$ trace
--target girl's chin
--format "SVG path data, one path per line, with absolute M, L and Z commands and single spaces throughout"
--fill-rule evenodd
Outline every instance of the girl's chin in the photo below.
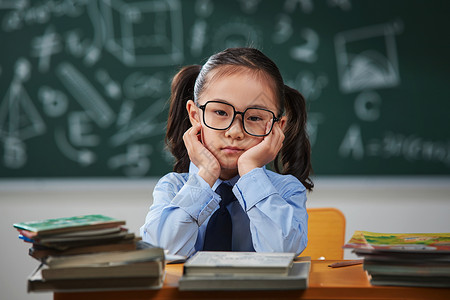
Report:
M 237 159 L 236 161 L 232 161 L 226 160 L 228 161 L 220 161 L 220 164 L 221 168 L 224 172 L 231 173 L 237 173 L 238 168 Z
M 237 170 L 238 168 L 237 163 L 233 164 L 227 163 L 225 164 L 221 163 L 221 169 L 226 170 Z

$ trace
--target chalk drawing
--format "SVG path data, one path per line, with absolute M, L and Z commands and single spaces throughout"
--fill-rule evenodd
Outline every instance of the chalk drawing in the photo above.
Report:
M 238 21 L 227 23 L 219 27 L 217 31 L 213 33 L 213 44 L 215 49 L 220 49 L 222 50 L 227 48 L 249 46 L 257 46 L 262 44 L 261 37 L 262 35 L 252 26 L 243 22 Z
M 46 130 L 46 126 L 38 111 L 33 104 L 23 84 L 30 78 L 31 68 L 30 62 L 24 58 L 19 58 L 16 62 L 14 69 L 14 74 L 10 85 L 0 106 L 0 140 L 3 141 L 5 150 L 3 160 L 6 167 L 16 169 L 23 167 L 27 160 L 26 145 L 22 142 L 27 139 L 44 134 Z
M 342 141 L 338 151 L 339 155 L 344 158 L 349 157 L 353 158 L 355 160 L 359 160 L 363 159 L 364 155 L 364 147 L 362 139 L 361 131 L 360 127 L 356 124 L 352 124 L 347 131 L 346 135 Z
M 100 84 L 104 85 L 105 94 L 111 98 L 116 100 L 120 100 L 122 96 L 122 93 L 121 88 L 118 82 L 113 80 L 105 69 L 99 69 L 96 73 L 96 78 Z
M 318 99 L 321 95 L 323 90 L 327 87 L 329 82 L 327 74 L 321 74 L 317 76 L 310 71 L 301 71 L 296 76 L 295 80 L 291 81 L 291 80 L 287 81 L 289 85 L 295 88 L 300 91 L 307 101 L 314 101 Z
M 129 75 L 123 82 L 123 87 L 124 95 L 129 99 L 136 99 L 146 97 L 146 98 L 151 97 L 160 97 L 166 93 L 169 88 L 168 84 L 171 80 L 161 72 L 159 72 L 149 75 L 145 74 L 141 72 L 134 72 Z
M 238 0 L 239 3 L 242 11 L 245 13 L 249 14 L 253 14 L 257 12 L 259 4 L 260 4 L 261 0 Z
M 373 122 L 379 119 L 381 113 L 380 108 L 382 100 L 378 93 L 374 91 L 364 91 L 357 96 L 355 100 L 354 107 L 355 113 L 358 118 L 364 121 L 369 121 Z
M 28 0 L 0 0 L 0 9 L 22 9 L 28 6 Z
M 135 108 L 135 104 L 132 100 L 127 100 L 122 103 L 122 105 L 118 114 L 117 121 L 116 123 L 117 127 L 122 127 L 127 126 L 130 122 L 133 116 L 134 106 Z
M 92 133 L 93 129 L 91 125 L 92 120 L 88 116 L 86 112 L 82 111 L 71 111 L 68 116 L 68 123 L 69 139 L 71 143 L 75 146 L 93 147 L 99 145 L 100 141 L 100 137 Z
M 84 148 L 82 149 L 77 149 L 72 146 L 69 142 L 66 136 L 63 128 L 56 128 L 54 132 L 55 136 L 55 141 L 56 145 L 61 152 L 69 159 L 76 162 L 81 166 L 86 167 L 93 164 L 97 159 L 96 155 L 94 152 Z
M 93 31 L 94 35 L 92 41 L 92 42 L 87 51 L 84 59 L 84 63 L 89 66 L 91 66 L 99 60 L 101 56 L 101 50 L 105 41 L 106 35 L 106 30 L 102 15 L 98 8 L 97 1 L 88 1 L 87 12 L 92 24 L 94 30 Z
M 38 97 L 42 104 L 43 110 L 46 115 L 52 117 L 59 117 L 63 115 L 67 112 L 68 108 L 69 101 L 66 95 L 62 92 L 58 90 L 53 89 L 48 86 L 44 85 L 39 88 L 38 93 Z
M 158 115 L 162 113 L 161 108 L 167 100 L 165 98 L 161 98 L 155 102 L 141 114 L 135 118 L 128 124 L 116 132 L 110 139 L 110 144 L 114 147 L 121 145 L 130 143 L 140 139 L 157 135 L 163 134 L 165 126 L 165 122 L 155 122 L 154 120 Z
M 321 113 L 311 112 L 308 114 L 307 129 L 308 134 L 310 140 L 311 146 L 314 146 L 316 142 L 318 134 L 319 134 L 319 125 L 322 124 L 325 120 L 325 116 Z
M 46 29 L 43 35 L 39 37 L 35 37 L 31 42 L 31 46 L 32 50 L 31 55 L 33 57 L 38 57 L 39 61 L 38 65 L 38 69 L 41 73 L 45 73 L 49 70 L 51 57 L 53 55 L 62 52 L 62 43 L 60 35 L 55 32 L 54 27 L 51 25 L 46 28 Z
M 352 9 L 352 5 L 350 1 L 351 0 L 328 0 L 327 3 L 329 6 L 330 7 L 338 7 L 342 9 L 342 11 L 349 11 Z
M 304 62 L 311 63 L 316 62 L 318 58 L 317 52 L 320 42 L 320 38 L 318 34 L 313 29 L 305 28 L 300 31 L 300 37 L 306 41 L 305 43 L 299 46 L 291 47 L 290 54 L 293 59 Z
M 360 160 L 364 157 L 378 157 L 384 160 L 395 159 L 402 159 L 408 162 L 416 162 L 421 161 L 429 163 L 440 163 L 450 167 L 450 142 L 446 141 L 435 141 L 415 135 L 409 135 L 388 131 L 382 134 L 381 138 L 370 138 L 367 143 L 364 143 L 361 128 L 357 125 L 353 124 L 349 128 L 339 148 L 340 157 L 351 158 L 355 160 Z
M 183 48 L 183 32 L 181 10 L 181 3 L 176 0 L 169 0 L 165 1 L 159 0 L 148 1 L 128 4 L 120 0 L 103 0 L 101 4 L 102 13 L 105 19 L 106 27 L 106 49 L 124 64 L 128 66 L 168 66 L 181 63 L 184 59 Z M 119 25 L 121 30 L 116 30 Z
M 292 36 L 294 32 L 291 19 L 288 15 L 284 14 L 281 14 L 277 16 L 275 24 L 275 31 L 272 36 L 272 41 L 277 44 L 281 44 L 285 42 Z
M 202 54 L 206 41 L 206 37 L 207 25 L 206 21 L 202 20 L 198 20 L 193 26 L 192 28 L 191 39 L 191 44 L 190 48 L 191 50 L 191 54 L 194 56 L 198 56 Z
M 124 175 L 131 177 L 138 177 L 143 176 L 149 171 L 151 164 L 151 160 L 147 157 L 154 151 L 150 145 L 138 144 L 132 144 L 127 147 L 127 152 L 122 154 L 117 155 L 113 157 L 108 160 L 108 166 L 110 169 L 114 169 L 123 168 Z
M 22 140 L 12 136 L 7 136 L 2 139 L 4 144 L 4 148 L 3 163 L 5 167 L 12 169 L 18 169 L 24 167 L 28 159 L 26 145 Z
M 194 7 L 196 15 L 201 16 L 199 17 L 205 18 L 209 17 L 214 11 L 214 2 L 211 0 L 197 0 Z
M 84 58 L 85 64 L 89 64 L 86 61 L 86 57 L 88 56 L 92 46 L 91 47 L 92 43 L 89 38 L 86 38 L 81 30 L 77 29 L 69 31 L 65 33 L 65 37 L 64 37 L 66 48 L 65 46 L 66 52 L 75 57 Z
M 30 77 L 31 67 L 29 61 L 23 58 L 19 58 L 16 63 L 14 76 L 2 102 L 0 109 L 0 136 L 4 137 L 9 136 L 15 137 L 21 140 L 25 140 L 45 133 L 46 127 L 44 122 L 39 113 L 35 107 L 23 85 Z
M 407 135 L 390 131 L 388 131 L 382 135 L 382 137 L 378 139 L 374 138 L 369 141 L 367 145 L 367 156 L 374 157 L 382 157 L 383 159 L 396 158 L 402 158 L 410 162 L 422 161 L 438 163 L 443 163 L 450 167 L 450 142 L 439 141 L 435 141 L 415 135 Z
M 103 128 L 108 127 L 115 119 L 115 114 L 101 95 L 89 82 L 82 73 L 77 70 L 74 66 L 66 62 L 64 62 L 56 67 L 56 74 L 67 89 L 71 94 L 76 99 L 93 121 Z
M 399 85 L 400 79 L 395 35 L 402 31 L 402 23 L 399 21 L 392 23 L 384 24 L 361 28 L 343 32 L 337 34 L 334 38 L 338 73 L 340 88 L 343 93 L 349 93 L 369 89 L 395 87 Z M 376 49 L 366 48 L 361 50 L 368 41 L 371 44 L 376 43 L 380 46 Z M 385 49 L 382 53 L 379 49 Z
M 66 16 L 74 18 L 84 13 L 84 5 L 75 5 L 76 2 L 83 2 L 81 1 L 63 1 L 59 0 L 35 1 L 23 1 L 19 0 L 17 2 L 19 6 L 15 9 L 7 13 L 2 21 L 2 27 L 5 32 L 10 32 L 22 29 L 26 26 L 33 26 L 37 24 L 45 24 L 49 22 L 53 16 L 60 17 Z M 75 3 L 68 3 L 73 2 Z
M 284 6 L 284 10 L 287 12 L 291 13 L 295 12 L 296 8 L 299 7 L 301 11 L 301 12 L 306 13 L 308 14 L 313 12 L 314 8 L 313 1 L 311 0 L 286 0 Z

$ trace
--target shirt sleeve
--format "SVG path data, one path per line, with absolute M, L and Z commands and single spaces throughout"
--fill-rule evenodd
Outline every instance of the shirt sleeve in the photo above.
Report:
M 218 206 L 220 201 L 219 197 L 203 179 L 198 174 L 190 174 L 187 181 L 183 182 L 181 174 L 171 173 L 161 179 L 155 187 L 153 194 L 153 203 L 147 215 L 145 224 L 141 227 L 140 232 L 143 240 L 168 250 L 170 254 L 175 254 L 189 256 L 195 252 L 195 245 L 197 238 L 199 226 L 203 224 Z
M 290 175 L 278 175 L 271 179 L 263 168 L 257 168 L 242 176 L 236 184 L 234 188 L 234 192 L 240 204 L 249 217 L 250 223 L 250 228 L 254 249 L 258 252 L 293 252 L 300 254 L 305 248 L 307 244 L 307 224 L 308 218 L 306 210 L 306 189 L 296 178 Z

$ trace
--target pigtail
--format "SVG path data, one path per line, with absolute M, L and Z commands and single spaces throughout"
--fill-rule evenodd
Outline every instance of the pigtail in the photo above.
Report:
M 306 129 L 307 123 L 306 102 L 301 93 L 296 90 L 285 85 L 284 87 L 285 109 L 287 118 L 287 122 L 284 130 L 285 138 L 283 146 L 279 153 L 279 157 L 275 161 L 275 170 L 280 173 L 279 163 L 281 162 L 282 166 L 283 174 L 291 174 L 298 178 L 307 189 L 311 191 L 313 189 L 314 185 L 309 176 L 312 171 L 311 160 L 311 148 Z
M 184 67 L 174 76 L 171 87 L 171 92 L 169 113 L 165 141 L 169 149 L 175 158 L 175 161 L 173 171 L 181 173 L 188 172 L 190 160 L 183 139 L 183 135 L 191 126 L 191 125 L 186 107 L 187 100 L 194 100 L 194 87 L 196 79 L 201 69 L 201 65 L 193 65 Z

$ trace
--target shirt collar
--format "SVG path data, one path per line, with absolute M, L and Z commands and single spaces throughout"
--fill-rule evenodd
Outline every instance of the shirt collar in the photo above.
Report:
M 232 186 L 234 186 L 239 179 L 240 178 L 239 175 L 236 175 L 236 176 L 228 180 L 224 181 L 219 178 L 214 184 L 212 188 L 214 191 L 221 183 L 225 182 L 231 185 Z M 189 174 L 198 174 L 199 169 L 198 168 L 196 165 L 191 162 L 190 163 L 189 170 Z

